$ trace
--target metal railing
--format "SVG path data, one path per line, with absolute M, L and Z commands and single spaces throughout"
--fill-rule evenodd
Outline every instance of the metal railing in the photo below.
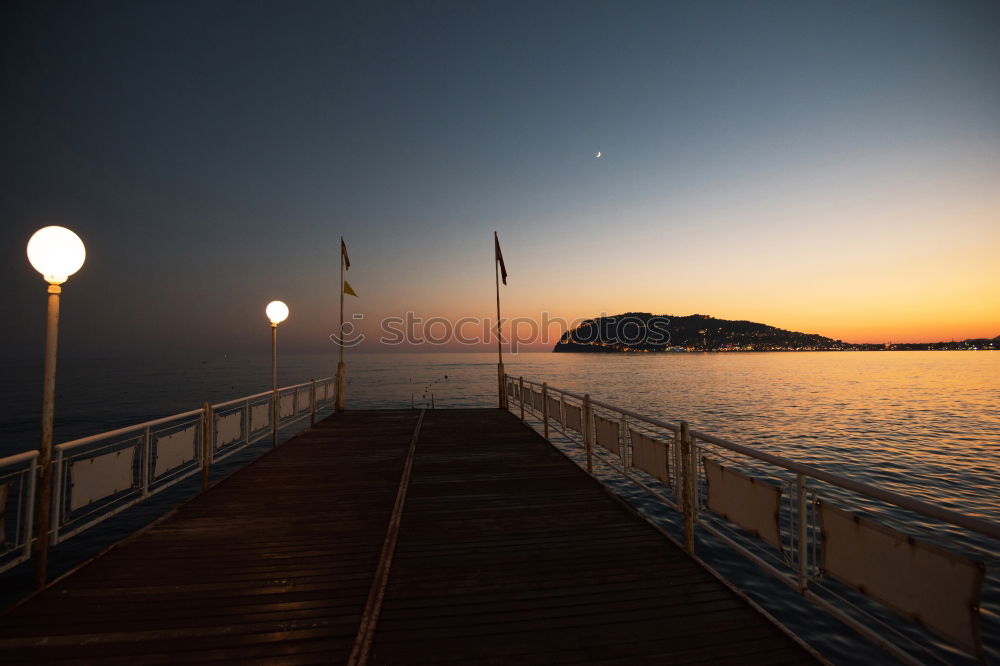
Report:
M 31 555 L 31 540 L 38 454 L 36 450 L 4 458 L 0 462 L 0 572 L 29 559 Z
M 49 542 L 53 545 L 66 540 L 140 502 L 200 473 L 203 488 L 208 486 L 210 467 L 279 430 L 307 418 L 313 423 L 317 412 L 333 406 L 335 378 L 330 377 L 234 399 L 154 420 L 62 443 L 55 447 L 53 459 L 53 495 Z M 31 558 L 32 532 L 38 452 L 31 451 L 0 459 L 0 572 Z
M 673 511 L 681 535 L 672 538 L 703 564 L 698 543 L 711 539 L 747 559 L 906 664 L 950 660 L 958 653 L 972 660 L 985 659 L 981 633 L 981 589 L 988 587 L 1000 596 L 1000 528 L 997 524 L 691 429 L 685 421 L 668 422 L 542 383 L 506 376 L 505 383 L 509 409 L 540 421 L 538 427 L 550 442 L 552 428 L 582 448 L 588 473 L 595 474 L 595 464 L 602 464 L 636 484 Z M 914 577 L 935 580 L 901 580 L 906 572 L 892 571 L 896 564 Z

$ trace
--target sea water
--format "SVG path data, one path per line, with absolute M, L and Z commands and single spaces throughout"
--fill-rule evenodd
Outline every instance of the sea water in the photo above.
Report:
M 1000 523 L 1000 352 L 787 352 L 783 353 L 523 354 L 504 356 L 507 373 L 578 393 L 663 420 L 687 420 L 695 429 L 815 467 L 938 504 L 969 515 Z M 269 389 L 270 358 L 214 355 L 167 359 L 154 356 L 144 358 L 62 359 L 59 364 L 55 432 L 57 443 Z M 497 405 L 496 355 L 452 353 L 354 354 L 347 355 L 347 406 L 351 408 L 485 407 Z M 8 363 L 0 421 L 0 457 L 37 447 L 42 368 L 34 359 Z M 279 385 L 289 385 L 335 374 L 335 354 L 287 355 L 280 357 Z M 83 534 L 60 546 L 66 563 L 93 546 Z M 837 653 L 850 654 L 854 637 L 834 636 L 830 642 L 843 643 Z M 626 488 L 620 488 L 636 504 L 654 512 L 653 504 Z M 997 620 L 984 606 L 984 632 L 996 630 Z M 983 596 L 998 595 L 989 580 Z M 762 583 L 763 596 L 770 595 L 768 584 Z
M 522 354 L 505 356 L 506 373 L 592 396 L 596 399 L 665 420 L 687 420 L 695 429 L 998 522 L 1000 511 L 1000 352 L 835 352 L 612 354 Z M 55 439 L 56 443 L 270 389 L 270 359 L 219 355 L 210 357 L 61 360 L 59 367 L 56 402 Z M 434 404 L 438 407 L 496 406 L 496 354 L 348 354 L 346 399 L 349 408 L 404 408 Z M 0 419 L 0 457 L 37 447 L 41 400 L 41 367 L 37 362 L 8 362 Z M 336 355 L 288 355 L 280 360 L 279 385 L 288 385 L 335 374 Z

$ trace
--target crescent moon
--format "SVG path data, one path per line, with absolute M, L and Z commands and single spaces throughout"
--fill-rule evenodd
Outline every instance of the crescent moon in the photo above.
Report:
M 597 159 L 601 158 L 602 154 L 599 150 L 594 157 Z

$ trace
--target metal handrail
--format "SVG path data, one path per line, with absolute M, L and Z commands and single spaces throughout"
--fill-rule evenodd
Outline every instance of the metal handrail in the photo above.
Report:
M 927 516 L 965 528 L 992 538 L 1000 539 L 1000 524 L 956 512 L 907 495 L 882 489 L 779 456 L 761 451 L 695 430 L 690 430 L 690 434 L 698 439 L 783 468 L 795 473 L 812 477 L 860 494 L 869 496 Z M 615 411 L 656 426 L 676 432 L 680 430 L 679 426 L 623 408 L 590 398 L 591 404 Z M 548 391 L 560 393 L 582 401 L 584 396 L 574 392 L 547 386 Z M 523 384 L 542 387 L 541 383 L 525 379 Z
M 644 415 L 626 408 L 619 407 L 590 397 L 591 404 L 618 412 L 653 425 L 676 432 L 680 430 L 677 424 L 672 423 Z M 585 396 L 577 393 L 547 385 L 547 390 L 557 392 L 569 396 L 578 400 L 584 400 Z M 525 379 L 523 383 L 541 387 L 543 384 Z
M 191 410 L 60 443 L 53 448 L 53 504 L 55 519 L 50 526 L 50 542 L 54 545 L 202 471 L 202 487 L 207 487 L 211 465 L 267 436 L 277 415 L 274 410 L 268 410 L 266 428 L 251 429 L 249 408 L 261 403 L 275 403 L 285 395 L 292 395 L 293 411 L 278 421 L 278 427 L 286 427 L 307 418 L 314 422 L 317 411 L 328 408 L 332 399 L 329 390 L 336 378 L 327 377 L 233 399 Z M 63 506 L 64 499 L 69 503 L 68 466 L 76 462 L 101 456 L 111 452 L 131 450 L 135 460 L 132 485 L 91 500 L 98 503 L 92 513 L 71 515 L 72 510 Z M 0 470 L 21 466 L 6 475 L 29 473 L 25 483 L 30 485 L 17 508 L 18 525 L 31 523 L 36 498 L 34 491 L 38 451 L 30 450 L 0 459 Z M 197 434 L 192 434 L 193 457 L 186 457 L 161 472 L 154 467 L 158 453 L 155 449 L 158 432 L 171 432 L 198 426 Z M 239 437 L 221 443 L 214 416 L 218 411 L 237 413 L 243 410 Z M 0 563 L 1 572 L 29 558 L 33 539 L 29 533 L 23 541 L 23 554 Z M 319 398 L 318 390 L 321 386 L 324 398 Z M 9 555 L 10 549 L 2 554 Z
M 38 456 L 39 452 L 36 450 L 31 450 L 5 457 L 0 459 L 0 468 L 17 464 L 18 463 Z
M 55 448 L 66 450 L 90 443 L 101 439 L 105 439 L 129 433 L 136 430 L 152 427 L 201 413 L 202 409 L 195 409 L 109 431 L 68 441 L 58 444 Z M 272 394 L 272 389 L 258 393 L 211 405 L 213 409 L 218 409 Z M 310 386 L 312 382 L 306 382 L 277 389 L 278 392 Z M 334 376 L 316 380 L 317 384 L 334 380 Z M 32 452 L 25 452 L 17 455 L 23 455 Z M 3 459 L 0 464 L 7 460 Z
M 304 382 L 299 384 L 291 385 L 284 387 L 280 387 L 276 390 L 280 392 L 285 391 L 291 389 L 295 389 L 309 386 L 314 382 Z M 313 380 L 318 384 L 326 382 L 331 382 L 336 380 L 336 377 L 332 377 L 332 376 L 321 379 Z M 269 391 L 264 393 L 269 393 Z
M 933 656 L 927 648 L 822 583 L 823 570 L 817 568 L 817 523 L 810 526 L 808 513 L 811 508 L 815 522 L 820 494 L 807 487 L 807 480 L 819 481 L 932 518 L 992 539 L 1000 539 L 1000 524 L 954 511 L 904 494 L 886 490 L 689 428 L 686 422 L 670 423 L 576 393 L 534 381 L 507 375 L 504 379 L 504 391 L 520 403 L 521 418 L 525 419 L 527 409 L 541 418 L 545 439 L 549 439 L 549 420 L 554 418 L 562 434 L 571 440 L 581 441 L 586 451 L 588 473 L 594 474 L 592 459 L 599 456 L 605 464 L 683 515 L 683 536 L 679 539 L 663 532 L 706 567 L 715 571 L 695 553 L 695 526 L 699 527 L 787 585 L 905 663 L 919 664 L 915 656 L 871 627 L 876 626 L 917 650 Z M 778 560 L 789 569 L 783 571 L 770 562 L 765 552 L 754 552 L 738 542 L 737 535 L 707 516 L 701 492 L 709 492 L 700 476 L 701 460 L 710 460 L 704 455 L 726 458 L 720 449 L 768 464 L 795 475 L 782 483 L 789 487 L 787 522 L 789 553 L 780 552 Z M 628 455 L 631 451 L 628 419 L 674 432 L 670 483 L 676 501 L 672 501 L 631 473 Z M 606 446 L 595 445 L 594 430 L 597 416 L 594 406 L 620 416 L 618 452 L 603 450 Z M 547 396 L 554 396 L 561 405 L 568 405 L 566 397 L 580 402 L 582 422 L 578 428 L 563 421 L 564 408 L 556 416 L 550 413 Z M 977 645 L 953 645 L 974 659 L 982 659 L 982 646 L 975 631 Z M 830 597 L 864 616 L 864 621 L 831 603 Z M 542 410 L 536 406 L 536 387 L 541 389 Z M 813 591 L 810 584 L 815 584 L 828 598 Z M 982 563 L 967 559 L 973 567 L 982 568 Z M 699 443 L 717 447 L 699 450 Z M 980 554 L 993 552 L 974 547 Z M 861 594 L 873 599 L 862 587 Z
M 893 504 L 905 509 L 965 528 L 992 538 L 1000 539 L 1000 524 L 956 512 L 907 495 L 882 489 L 807 465 L 799 463 L 693 430 L 690 435 L 698 439 L 775 465 L 796 473 L 801 474 L 836 485 L 848 490 Z
M 108 431 L 58 444 L 55 448 L 65 451 L 69 449 L 74 448 L 100 440 L 109 438 L 139 430 L 152 427 L 202 413 L 200 408 L 188 411 L 121 428 L 114 430 Z
M 273 394 L 273 390 L 268 390 L 259 393 L 234 399 L 219 403 L 212 404 L 211 406 L 213 410 L 217 410 L 236 404 Z M 321 382 L 325 380 L 317 380 Z
M 13 497 L 16 502 L 14 528 L 14 536 L 13 540 L 0 539 L 0 558 L 0 573 L 31 558 L 33 543 L 31 528 L 33 524 L 35 491 L 39 451 L 27 451 L 0 459 L 0 477 L 9 485 L 17 478 L 17 490 Z M 11 502 L 11 496 L 6 501 Z

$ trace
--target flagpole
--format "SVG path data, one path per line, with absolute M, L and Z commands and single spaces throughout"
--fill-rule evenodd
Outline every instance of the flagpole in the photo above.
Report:
M 340 254 L 341 258 L 340 265 L 340 292 L 339 297 L 340 301 L 340 324 L 338 337 L 339 345 L 339 359 L 337 371 L 337 390 L 335 407 L 336 411 L 343 411 L 345 407 L 344 397 L 345 379 L 344 348 L 344 321 L 343 316 L 344 294 L 344 241 L 342 236 L 341 241 Z
M 502 409 L 507 407 L 506 400 L 504 374 L 505 376 L 502 354 L 501 322 L 500 307 L 499 276 L 499 263 L 495 256 L 495 272 L 496 294 L 497 326 L 498 364 L 498 373 L 499 407 Z M 497 237 L 495 231 L 495 242 L 498 243 Z

